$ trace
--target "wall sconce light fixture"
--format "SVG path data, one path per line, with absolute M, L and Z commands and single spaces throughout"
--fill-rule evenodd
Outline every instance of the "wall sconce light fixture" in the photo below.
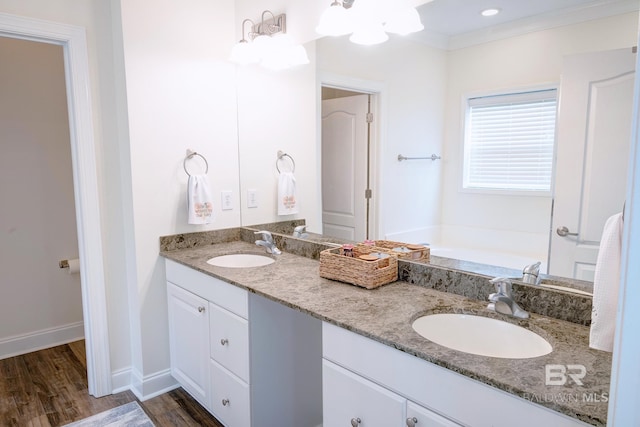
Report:
M 261 21 L 258 25 L 249 19 L 245 19 L 242 23 L 242 39 L 232 48 L 230 61 L 244 65 L 257 63 L 266 68 L 277 70 L 289 68 L 298 65 L 308 64 L 309 60 L 306 51 L 302 45 L 296 44 L 286 32 L 286 14 L 281 14 L 276 16 L 270 10 L 265 10 L 262 14 Z M 245 23 L 252 23 L 249 32 L 245 31 Z M 266 14 L 272 15 L 265 19 Z
M 350 41 L 357 44 L 370 45 L 381 43 L 388 40 L 388 32 L 403 35 L 424 30 L 417 10 L 409 4 L 407 0 L 333 0 L 330 6 L 322 14 L 316 30 L 320 35 L 337 36 L 351 34 Z

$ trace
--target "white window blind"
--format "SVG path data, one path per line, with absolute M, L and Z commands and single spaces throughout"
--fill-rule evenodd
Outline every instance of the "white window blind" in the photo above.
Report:
M 463 187 L 469 189 L 486 189 L 547 192 L 551 190 L 552 167 L 555 135 L 556 109 L 556 89 L 491 96 L 469 98 L 466 124 Z

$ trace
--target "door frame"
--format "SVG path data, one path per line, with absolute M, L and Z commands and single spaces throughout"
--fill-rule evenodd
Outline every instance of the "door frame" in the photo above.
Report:
M 384 158 L 386 135 L 386 126 L 387 110 L 386 106 L 387 88 L 385 83 L 375 81 L 360 79 L 328 72 L 319 71 L 317 75 L 316 95 L 317 107 L 317 123 L 316 148 L 317 170 L 322 170 L 321 160 L 322 156 L 322 140 L 321 136 L 322 122 L 322 87 L 329 87 L 371 95 L 375 113 L 373 122 L 374 130 L 371 141 L 370 162 L 370 182 L 372 189 L 372 197 L 370 203 L 370 238 L 377 239 L 383 237 L 384 220 L 380 207 L 383 206 L 382 193 L 380 185 L 383 180 L 383 173 L 380 164 L 380 159 Z M 317 185 L 317 205 L 322 207 L 322 180 L 319 179 Z M 318 223 L 322 225 L 322 209 L 320 209 Z
M 84 329 L 86 346 L 88 389 L 91 395 L 98 397 L 112 393 L 109 339 L 102 241 L 101 218 L 94 132 L 88 55 L 85 29 L 81 27 L 0 13 L 0 37 L 5 37 L 59 45 L 63 47 L 71 148 L 80 266 Z

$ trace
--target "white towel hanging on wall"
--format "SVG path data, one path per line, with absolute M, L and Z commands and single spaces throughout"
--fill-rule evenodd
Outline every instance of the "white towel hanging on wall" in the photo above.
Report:
M 589 344 L 591 348 L 612 352 L 615 329 L 620 277 L 620 267 L 622 247 L 623 214 L 619 213 L 612 216 L 606 221 L 603 231 L 595 269 L 593 291 L 593 297 L 592 320 Z
M 210 224 L 213 220 L 213 201 L 207 175 L 190 175 L 188 182 L 188 193 L 187 197 L 188 211 L 188 224 Z
M 296 182 L 295 178 L 292 172 L 283 172 L 279 174 L 278 187 L 278 215 L 290 215 L 299 213 L 297 197 Z

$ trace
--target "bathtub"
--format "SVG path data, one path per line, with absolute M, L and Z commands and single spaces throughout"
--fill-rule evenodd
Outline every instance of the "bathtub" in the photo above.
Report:
M 473 262 L 498 266 L 517 270 L 521 270 L 527 265 L 540 261 L 542 262 L 540 272 L 547 272 L 546 259 L 537 259 L 533 256 L 529 256 L 489 250 L 436 245 L 430 244 L 430 254 L 434 256 L 450 258 Z

